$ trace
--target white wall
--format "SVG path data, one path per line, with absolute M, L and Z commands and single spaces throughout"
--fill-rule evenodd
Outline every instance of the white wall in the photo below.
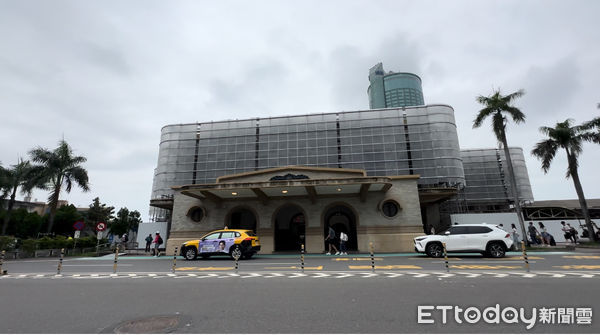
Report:
M 152 238 L 154 239 L 156 231 L 159 231 L 163 239 L 164 243 L 161 247 L 162 248 L 166 247 L 167 235 L 167 222 L 148 222 L 142 223 L 138 226 L 138 233 L 136 241 L 138 244 L 138 248 L 145 248 L 146 243 L 145 238 L 149 235 L 147 234 L 152 234 Z
M 456 222 L 460 224 L 478 224 L 482 223 L 495 224 L 503 224 L 505 230 L 509 231 L 511 227 L 511 223 L 514 223 L 521 234 L 517 216 L 516 213 L 475 213 L 471 214 L 451 214 L 451 220 L 453 224 Z M 585 224 L 584 220 L 537 220 L 535 221 L 525 221 L 525 225 L 526 231 L 529 225 L 529 222 L 533 222 L 534 226 L 540 231 L 540 228 L 538 222 L 542 222 L 545 226 L 547 230 L 554 238 L 556 242 L 566 242 L 562 229 L 561 221 L 568 223 L 579 232 L 579 238 L 581 238 L 582 232 L 582 227 L 579 226 Z

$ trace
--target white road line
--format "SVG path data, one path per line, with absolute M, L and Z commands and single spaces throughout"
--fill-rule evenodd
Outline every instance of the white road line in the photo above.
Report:
M 403 274 L 401 273 L 383 273 L 388 276 L 386 277 L 389 278 L 393 278 L 401 276 L 403 276 Z
M 409 272 L 409 274 L 413 276 L 415 278 L 419 278 L 426 277 L 430 275 L 429 273 L 423 273 Z
M 465 275 L 466 278 L 473 278 L 480 277 L 481 275 L 481 273 L 477 273 L 463 272 L 457 272 L 458 274 Z
M 254 273 L 250 273 L 250 274 L 246 276 L 242 276 L 239 278 L 245 278 L 260 277 L 261 275 L 262 274 Z
M 337 279 L 339 278 L 343 278 L 350 277 L 354 276 L 351 274 L 345 273 L 340 273 L 338 276 L 332 277 Z
M 508 276 L 510 275 L 506 273 L 490 272 L 485 272 L 485 274 L 491 275 L 495 277 L 496 278 L 503 278 Z
M 434 273 L 436 274 L 433 274 L 438 276 L 438 278 L 444 278 L 453 277 L 456 275 L 452 273 Z
M 567 274 L 580 276 L 582 278 L 593 278 L 594 276 L 594 274 L 592 274 L 581 272 L 568 272 Z
M 379 275 L 376 273 L 360 273 L 362 274 L 361 278 L 367 278 L 377 276 Z
M 330 275 L 325 273 L 315 273 L 315 275 L 311 277 L 313 278 L 317 278 L 330 277 Z
M 517 272 L 512 272 L 509 274 L 517 275 L 523 278 L 531 278 L 536 277 L 536 275 L 535 273 Z
M 283 277 L 284 275 L 280 273 L 271 273 L 271 275 L 267 276 L 263 276 L 263 278 L 268 278 L 279 277 Z

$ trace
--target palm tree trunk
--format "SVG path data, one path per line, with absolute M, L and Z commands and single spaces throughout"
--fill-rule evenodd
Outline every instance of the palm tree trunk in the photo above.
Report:
M 511 187 L 511 191 L 513 199 L 516 212 L 522 232 L 522 241 L 527 242 L 527 236 L 521 208 L 519 199 L 518 195 L 516 179 L 508 146 L 505 132 L 503 131 L 501 135 L 503 147 L 509 171 L 510 177 Z
M 50 204 L 50 211 L 48 225 L 47 233 L 51 233 L 54 223 L 54 219 L 56 212 L 58 204 L 59 197 L 61 185 L 61 181 L 55 185 L 55 189 L 53 193 L 52 194 Z
M 577 193 L 582 213 L 584 217 L 590 238 L 590 239 L 597 242 L 596 236 L 593 227 L 589 213 L 586 200 L 584 194 L 580 180 L 578 174 L 576 158 L 566 149 L 568 158 L 569 170 L 571 176 Z
M 17 185 L 15 188 L 14 186 L 10 199 L 8 203 L 7 209 L 4 220 L 3 219 L 2 235 L 6 235 L 6 231 L 9 223 L 10 221 L 10 216 L 15 202 L 16 194 L 18 187 Z

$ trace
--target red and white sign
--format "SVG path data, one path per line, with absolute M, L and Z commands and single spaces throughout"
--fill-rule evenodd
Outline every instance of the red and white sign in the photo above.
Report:
M 99 231 L 104 231 L 107 227 L 105 223 L 101 222 L 96 225 L 96 230 Z

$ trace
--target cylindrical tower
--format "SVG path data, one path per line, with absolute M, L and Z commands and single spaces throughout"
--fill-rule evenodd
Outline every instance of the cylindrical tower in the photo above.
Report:
M 379 63 L 370 69 L 369 77 L 370 85 L 368 89 L 370 109 L 416 106 L 424 105 L 424 101 L 421 81 L 420 77 L 414 74 L 402 72 L 398 73 L 390 72 L 386 74 L 383 69 L 382 63 Z

